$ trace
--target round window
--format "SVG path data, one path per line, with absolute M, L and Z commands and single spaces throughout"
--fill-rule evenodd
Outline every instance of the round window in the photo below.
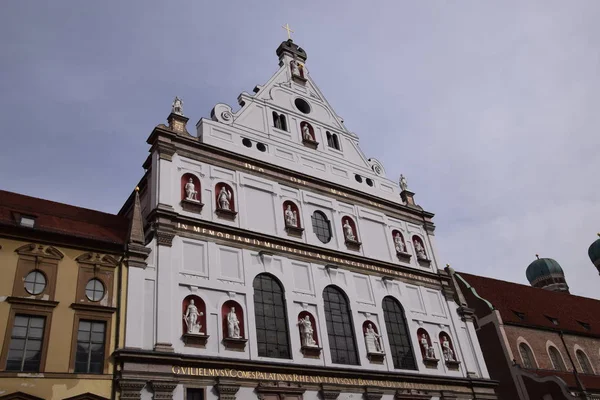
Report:
M 33 295 L 41 294 L 44 290 L 47 282 L 44 274 L 39 271 L 31 271 L 25 278 L 24 285 L 27 292 Z
M 242 141 L 243 145 L 247 147 L 251 147 L 252 146 L 252 142 L 248 138 L 244 138 Z
M 259 151 L 264 152 L 266 151 L 266 146 L 262 143 L 258 143 L 256 146 Z
M 296 108 L 300 111 L 305 114 L 309 114 L 311 110 L 310 105 L 304 100 L 300 98 L 297 98 L 294 103 L 295 103 Z
M 355 175 L 355 179 L 358 183 L 362 183 L 362 177 L 360 175 L 356 174 Z
M 366 181 L 367 185 L 371 187 L 374 185 L 373 180 L 369 178 L 367 178 Z
M 97 302 L 101 300 L 104 296 L 105 291 L 103 283 L 99 280 L 94 278 L 89 281 L 86 286 L 86 297 L 91 301 Z

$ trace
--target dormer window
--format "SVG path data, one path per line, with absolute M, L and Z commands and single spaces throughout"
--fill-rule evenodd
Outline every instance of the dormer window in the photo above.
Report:
M 23 215 L 20 218 L 19 224 L 24 227 L 30 228 L 34 228 L 35 224 L 35 217 Z
M 556 320 L 556 318 L 545 315 L 546 318 L 551 322 L 553 323 L 551 324 L 558 325 L 559 323 L 557 318 Z
M 583 328 L 589 331 L 590 329 L 591 331 L 591 327 L 589 323 L 580 321 L 577 321 Z
M 512 310 L 515 315 L 521 320 L 524 320 L 525 318 L 525 313 L 513 310 Z

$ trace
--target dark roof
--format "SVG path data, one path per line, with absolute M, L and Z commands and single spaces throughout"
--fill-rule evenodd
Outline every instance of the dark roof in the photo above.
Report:
M 568 331 L 590 335 L 600 335 L 600 300 L 577 296 L 562 292 L 554 292 L 547 290 L 509 282 L 458 272 L 461 277 L 477 292 L 478 296 L 490 302 L 500 313 L 504 322 L 508 323 Z M 549 318 L 558 319 L 558 325 L 554 325 Z M 586 329 L 581 323 L 589 324 L 590 330 Z M 524 314 L 524 319 L 520 318 L 515 312 Z
M 20 228 L 24 229 L 31 229 L 37 232 L 55 233 L 72 237 L 95 240 L 108 243 L 124 245 L 127 237 L 129 222 L 126 217 L 106 213 L 28 196 L 16 193 L 0 190 L 0 226 L 7 227 L 19 227 L 17 214 L 35 217 L 35 228 Z

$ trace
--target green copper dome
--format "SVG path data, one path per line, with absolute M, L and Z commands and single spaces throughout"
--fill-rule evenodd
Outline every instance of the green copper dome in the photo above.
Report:
M 591 244 L 588 250 L 588 254 L 590 259 L 594 265 L 598 266 L 600 265 L 600 233 L 598 235 L 599 237 L 596 241 Z
M 526 273 L 527 278 L 531 284 L 537 279 L 543 277 L 547 277 L 553 274 L 559 274 L 564 276 L 563 270 L 556 260 L 548 258 L 539 258 L 531 263 L 527 268 Z

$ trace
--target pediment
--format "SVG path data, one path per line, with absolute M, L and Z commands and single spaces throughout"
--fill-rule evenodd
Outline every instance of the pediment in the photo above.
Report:
M 41 398 L 21 392 L 16 392 L 11 394 L 0 396 L 0 400 L 45 400 Z
M 119 262 L 117 258 L 111 255 L 93 252 L 89 252 L 81 255 L 76 258 L 76 261 L 80 263 L 96 265 L 114 267 L 118 266 Z
M 40 257 L 58 260 L 61 260 L 64 256 L 62 252 L 52 246 L 32 243 L 21 246 L 14 251 L 20 255 L 24 255 L 36 257 Z
M 105 397 L 100 396 L 87 392 L 89 393 L 86 393 L 67 398 L 63 399 L 66 400 L 109 400 Z

